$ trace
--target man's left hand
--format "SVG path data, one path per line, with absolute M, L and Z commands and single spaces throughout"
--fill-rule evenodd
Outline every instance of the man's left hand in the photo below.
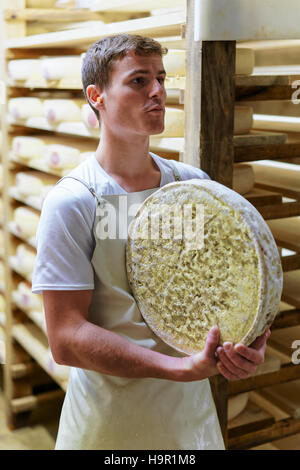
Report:
M 267 340 L 271 333 L 269 326 L 264 334 L 260 336 L 248 347 L 240 343 L 234 344 L 226 342 L 221 346 L 219 346 L 216 351 L 218 355 L 217 367 L 220 373 L 228 380 L 233 381 L 247 378 L 255 373 L 257 366 L 263 363 L 264 359 Z

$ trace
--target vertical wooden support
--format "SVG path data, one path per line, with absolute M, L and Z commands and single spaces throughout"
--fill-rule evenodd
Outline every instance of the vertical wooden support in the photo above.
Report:
M 200 152 L 200 167 L 209 174 L 212 179 L 231 188 L 232 186 L 234 155 L 233 140 L 234 118 L 235 92 L 235 61 L 236 41 L 204 41 L 202 44 L 202 64 L 201 109 Z
M 213 180 L 232 188 L 234 155 L 233 140 L 235 93 L 235 67 L 236 41 L 201 41 L 197 20 L 197 7 L 198 3 L 194 0 L 188 0 L 187 5 L 186 41 L 187 45 L 186 62 L 185 119 L 185 149 L 181 160 L 205 171 Z M 228 381 L 219 375 L 209 379 L 218 415 L 226 448 L 228 444 L 227 421 L 228 397 Z

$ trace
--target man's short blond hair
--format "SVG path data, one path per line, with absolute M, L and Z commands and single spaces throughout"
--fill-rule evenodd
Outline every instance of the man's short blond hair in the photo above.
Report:
M 82 67 L 82 81 L 84 94 L 99 121 L 99 113 L 90 103 L 86 94 L 86 88 L 92 84 L 98 86 L 101 90 L 107 88 L 110 83 L 110 75 L 114 61 L 122 59 L 129 51 L 133 51 L 137 55 L 146 55 L 157 54 L 162 56 L 168 52 L 167 48 L 162 47 L 160 43 L 154 39 L 138 35 L 121 34 L 103 38 L 91 45 L 84 57 Z

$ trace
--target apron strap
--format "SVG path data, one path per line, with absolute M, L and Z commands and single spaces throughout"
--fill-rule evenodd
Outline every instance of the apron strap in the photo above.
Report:
M 175 181 L 181 181 L 181 179 L 178 172 L 177 171 L 177 170 L 174 165 L 173 169 L 173 173 Z
M 76 176 L 66 175 L 67 176 L 63 176 L 56 184 L 57 184 L 61 181 L 66 178 L 71 178 L 76 180 L 84 184 L 94 197 L 96 197 L 97 201 L 100 203 L 104 202 L 102 201 L 101 200 L 95 191 L 93 187 L 89 185 L 86 181 Z
M 84 184 L 91 193 L 97 200 L 100 204 L 101 203 L 103 202 L 97 194 L 93 187 L 91 186 L 84 180 L 79 177 L 75 176 L 67 175 L 59 179 L 56 184 L 57 184 L 61 181 L 66 178 L 69 178 L 74 179 Z M 181 179 L 177 170 L 174 166 L 173 169 L 173 173 L 175 181 L 181 181 Z

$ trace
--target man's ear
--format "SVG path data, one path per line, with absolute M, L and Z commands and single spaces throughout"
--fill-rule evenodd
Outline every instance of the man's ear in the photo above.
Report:
M 99 89 L 96 85 L 89 85 L 86 89 L 86 95 L 91 105 L 97 109 L 103 104 L 103 95 Z

